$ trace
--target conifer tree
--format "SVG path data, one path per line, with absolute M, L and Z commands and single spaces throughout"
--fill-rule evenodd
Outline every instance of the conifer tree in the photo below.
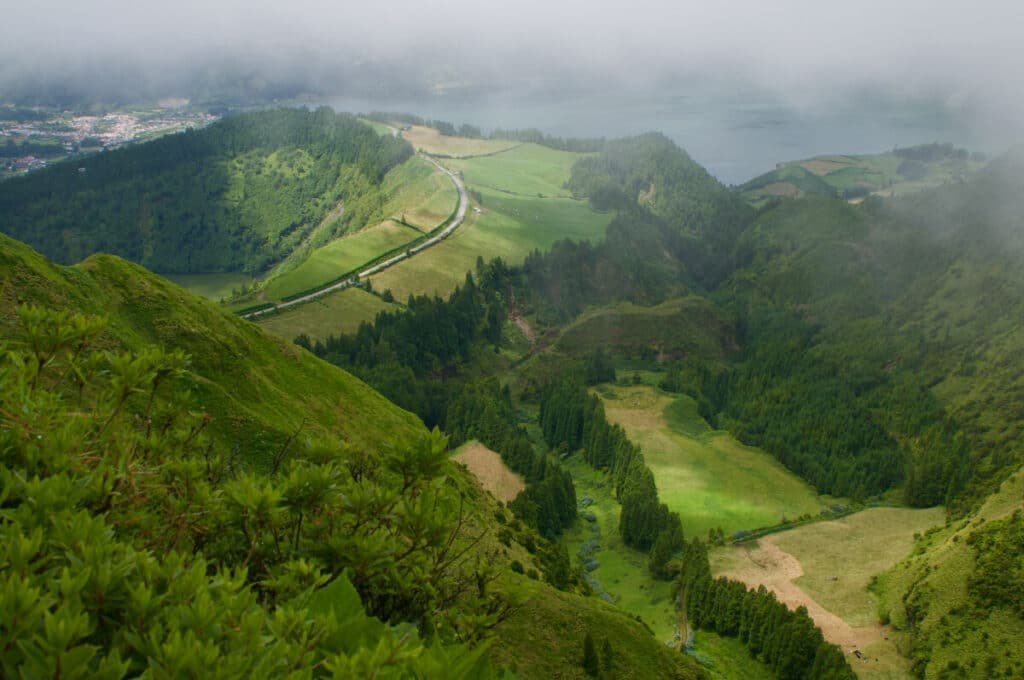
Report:
M 588 676 L 596 678 L 600 671 L 600 663 L 593 639 L 589 631 L 584 636 L 583 649 L 583 660 L 582 664 L 584 670 Z

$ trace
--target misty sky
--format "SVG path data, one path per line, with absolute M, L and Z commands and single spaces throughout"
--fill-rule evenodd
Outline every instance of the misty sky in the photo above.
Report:
M 419 80 L 535 80 L 576 78 L 626 88 L 699 73 L 741 78 L 809 100 L 842 86 L 871 84 L 897 88 L 910 93 L 939 93 L 947 97 L 1021 98 L 1024 82 L 1024 4 L 1017 1 L 869 0 L 842 3 L 819 0 L 733 0 L 729 3 L 652 0 L 613 3 L 590 0 L 518 0 L 511 2 L 452 0 L 367 2 L 308 0 L 273 2 L 242 0 L 36 0 L 5 3 L 0 39 L 0 75 L 7 80 L 27 71 L 38 77 L 60 76 L 82 66 L 106 62 L 141 71 L 157 81 L 178 70 L 201 70 L 209 59 L 229 57 L 281 74 L 305 62 L 316 75 L 365 63 L 408 68 Z

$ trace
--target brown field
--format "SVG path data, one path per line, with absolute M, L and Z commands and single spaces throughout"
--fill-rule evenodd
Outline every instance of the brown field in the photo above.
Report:
M 477 441 L 471 441 L 458 448 L 451 459 L 465 465 L 470 472 L 477 479 L 481 486 L 499 500 L 505 502 L 513 500 L 525 487 L 525 483 L 522 477 L 509 469 L 498 454 Z
M 435 129 L 422 126 L 413 126 L 402 132 L 402 137 L 417 150 L 421 150 L 429 154 L 438 154 L 456 157 L 466 157 L 499 152 L 517 146 L 517 142 L 506 140 L 491 140 L 444 136 Z

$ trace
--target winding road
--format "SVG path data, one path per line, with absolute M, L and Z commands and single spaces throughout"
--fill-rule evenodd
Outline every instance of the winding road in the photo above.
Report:
M 261 316 L 303 304 L 333 292 L 357 285 L 359 281 L 378 273 L 435 245 L 450 236 L 462 223 L 468 210 L 468 194 L 462 178 L 456 173 L 447 169 L 433 158 L 424 154 L 425 158 L 448 176 L 456 187 L 459 197 L 458 207 L 453 217 L 438 233 L 424 241 L 394 256 L 358 272 L 354 276 L 331 284 L 291 300 L 277 303 L 273 306 L 240 315 L 246 319 L 255 319 Z

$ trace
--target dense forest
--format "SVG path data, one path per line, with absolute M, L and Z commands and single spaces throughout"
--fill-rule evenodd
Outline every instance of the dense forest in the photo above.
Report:
M 494 380 L 478 380 L 460 373 L 460 368 L 473 364 L 475 355 L 499 344 L 508 309 L 501 293 L 508 289 L 510 271 L 499 258 L 489 263 L 480 263 L 476 273 L 480 283 L 471 275 L 446 299 L 424 296 L 409 299 L 405 310 L 379 314 L 373 324 L 363 323 L 353 336 L 331 336 L 314 344 L 302 336 L 295 340 L 321 357 L 361 377 L 396 403 L 417 413 L 429 425 L 443 426 L 457 445 L 474 438 L 499 453 L 506 464 L 526 480 L 526 489 L 508 505 L 519 519 L 548 539 L 554 539 L 576 518 L 576 495 L 571 476 L 544 452 L 536 452 L 527 434 L 520 426 L 508 389 L 501 389 Z
M 0 184 L 0 212 L 6 217 L 1 227 L 7 234 L 26 242 L 58 262 L 73 263 L 99 251 L 116 254 L 163 273 L 242 271 L 258 274 L 287 255 L 340 201 L 372 193 L 387 171 L 410 156 L 412 149 L 402 141 L 380 136 L 352 116 L 323 109 L 282 109 L 229 116 L 201 130 L 192 130 L 51 167 Z M 348 222 L 358 227 L 367 216 L 347 212 L 335 229 L 342 230 Z

